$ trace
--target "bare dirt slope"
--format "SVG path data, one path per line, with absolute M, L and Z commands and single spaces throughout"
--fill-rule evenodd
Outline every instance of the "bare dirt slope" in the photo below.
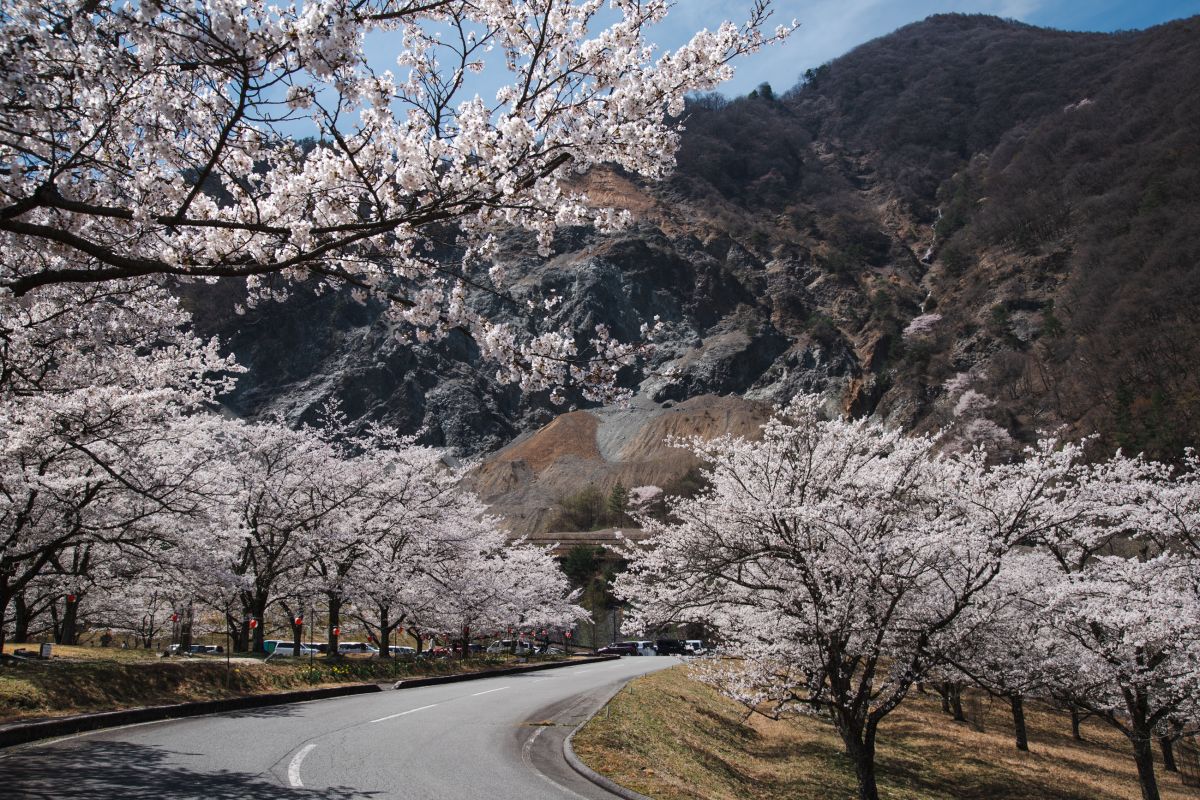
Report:
M 756 436 L 771 411 L 768 405 L 734 396 L 703 395 L 678 403 L 653 404 L 642 400 L 629 406 L 577 411 L 562 415 L 540 429 L 520 437 L 484 461 L 473 476 L 474 487 L 495 512 L 503 516 L 514 533 L 527 534 L 545 532 L 552 523 L 559 500 L 592 485 L 605 494 L 618 482 L 625 486 L 666 485 L 684 475 L 699 462 L 688 451 L 667 443 L 670 437 Z

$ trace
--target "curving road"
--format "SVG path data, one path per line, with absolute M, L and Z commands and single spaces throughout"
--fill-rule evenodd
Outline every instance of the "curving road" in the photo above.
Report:
M 627 657 L 616 661 L 451 684 L 317 701 L 108 730 L 13 749 L 0 754 L 0 797 L 44 800 L 166 797 L 223 800 L 274 797 L 297 798 L 403 798 L 407 800 L 529 800 L 533 798 L 609 800 L 614 796 L 576 775 L 562 758 L 561 744 L 570 731 L 629 679 L 679 662 L 671 657 Z

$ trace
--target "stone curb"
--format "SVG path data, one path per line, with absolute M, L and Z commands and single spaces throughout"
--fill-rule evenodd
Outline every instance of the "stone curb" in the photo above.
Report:
M 596 711 L 580 723 L 566 738 L 563 743 L 563 755 L 568 764 L 580 775 L 605 790 L 625 800 L 652 800 L 654 799 L 622 786 L 614 781 L 590 768 L 579 759 L 572 746 L 572 741 L 575 735 L 597 714 L 606 707 L 617 694 L 629 684 L 627 682 L 617 688 Z
M 29 723 L 18 723 L 0 727 L 0 749 L 42 740 L 102 729 L 142 723 L 264 707 L 383 691 L 385 687 L 378 683 L 359 683 L 325 688 L 246 696 L 220 700 L 192 702 L 71 716 Z M 472 680 L 609 660 L 618 656 L 602 656 L 589 658 L 519 667 L 399 681 L 391 688 L 402 689 Z
M 262 694 L 218 700 L 193 702 L 72 716 L 30 723 L 9 725 L 0 729 L 0 748 L 6 748 L 34 741 L 102 729 L 140 723 L 226 712 L 382 691 L 378 684 L 369 683 L 269 694 Z

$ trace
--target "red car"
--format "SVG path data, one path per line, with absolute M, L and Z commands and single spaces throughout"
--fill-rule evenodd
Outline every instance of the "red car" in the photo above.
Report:
M 595 652 L 598 654 L 608 654 L 625 656 L 638 654 L 635 646 L 631 644 L 617 644 L 615 643 L 599 649 Z

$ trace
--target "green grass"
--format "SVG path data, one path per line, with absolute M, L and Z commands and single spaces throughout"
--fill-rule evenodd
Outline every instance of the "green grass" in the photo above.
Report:
M 684 666 L 635 680 L 575 736 L 574 749 L 587 764 L 625 786 L 660 800 L 699 798 L 706 800 L 847 800 L 858 797 L 853 768 L 843 754 L 840 740 L 828 722 L 806 716 L 776 722 L 757 715 L 748 719 L 744 708 L 687 677 Z M 880 795 L 887 800 L 1131 800 L 1141 797 L 1127 740 L 1101 722 L 1084 723 L 1084 744 L 1072 741 L 1068 715 L 1032 702 L 1027 709 L 1031 753 L 1019 753 L 1013 745 L 1007 704 L 983 702 L 986 730 L 977 731 L 942 714 L 937 699 L 915 694 L 881 726 L 877 764 Z M 1177 775 L 1165 772 L 1160 766 L 1158 777 L 1164 800 L 1192 799 Z

